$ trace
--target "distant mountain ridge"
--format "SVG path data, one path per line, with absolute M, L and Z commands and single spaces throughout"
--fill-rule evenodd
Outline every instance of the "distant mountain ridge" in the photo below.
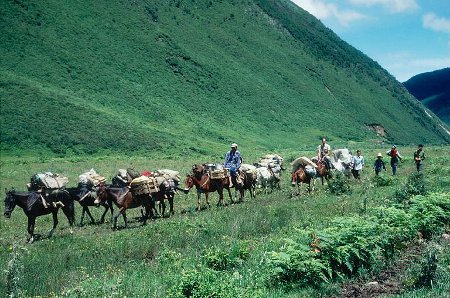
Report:
M 443 120 L 448 125 L 450 125 L 450 68 L 445 68 L 443 69 L 420 74 L 414 76 L 405 82 L 403 83 L 410 93 L 422 102 L 427 107 Z
M 0 8 L 0 74 L 1 125 L 0 147 L 3 152 L 50 150 L 57 154 L 109 151 L 130 152 L 139 150 L 180 156 L 192 152 L 203 154 L 222 151 L 232 142 L 237 142 L 247 148 L 261 148 L 268 150 L 314 146 L 323 134 L 335 142 L 385 140 L 404 144 L 419 143 L 450 143 L 450 134 L 435 115 L 429 113 L 386 71 L 375 62 L 342 40 L 314 17 L 288 0 L 233 0 L 211 1 L 190 0 L 86 1 L 55 2 L 50 0 L 34 1 L 4 1 Z

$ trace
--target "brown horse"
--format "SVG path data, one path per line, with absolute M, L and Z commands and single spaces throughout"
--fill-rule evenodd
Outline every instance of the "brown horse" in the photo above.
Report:
M 223 200 L 223 190 L 227 189 L 230 199 L 231 203 L 234 203 L 231 194 L 229 186 L 229 179 L 228 177 L 221 179 L 211 179 L 210 175 L 205 170 L 204 166 L 198 165 L 194 165 L 192 170 L 193 174 L 187 175 L 185 182 L 185 187 L 184 192 L 188 193 L 191 188 L 195 186 L 197 190 L 197 210 L 200 211 L 201 209 L 201 193 L 205 193 L 205 201 L 208 208 L 210 207 L 209 200 L 209 193 L 217 191 L 219 195 L 219 200 L 217 205 L 224 205 Z
M 324 177 L 327 182 L 328 185 L 329 179 L 331 179 L 332 178 L 331 169 L 327 168 L 324 162 L 320 161 L 318 161 L 317 164 L 317 177 L 321 179 L 321 182 L 323 186 L 324 184 Z
M 4 217 L 9 218 L 16 205 L 17 206 L 21 207 L 28 218 L 28 225 L 27 229 L 28 233 L 28 242 L 30 243 L 34 242 L 36 236 L 34 233 L 36 218 L 43 215 L 52 214 L 53 218 L 53 226 L 48 235 L 49 239 L 52 236 L 58 223 L 58 219 L 57 217 L 58 211 L 61 207 L 69 222 L 69 224 L 72 228 L 74 221 L 74 202 L 67 191 L 60 191 L 62 190 L 55 191 L 49 194 L 49 199 L 54 202 L 58 201 L 62 204 L 56 205 L 51 204 L 48 206 L 44 206 L 42 194 L 35 192 L 17 192 L 13 189 L 9 191 L 5 189 L 6 193 Z
M 117 226 L 117 218 L 121 215 L 123 216 L 126 228 L 128 223 L 127 221 L 126 212 L 127 209 L 136 208 L 141 206 L 145 208 L 145 214 L 143 214 L 143 225 L 145 225 L 149 215 L 153 213 L 154 207 L 154 201 L 149 194 L 137 195 L 133 195 L 129 188 L 126 187 L 122 188 L 113 187 L 101 185 L 97 191 L 97 198 L 95 201 L 96 205 L 107 201 L 110 204 L 114 203 L 119 209 L 118 213 L 112 217 L 111 221 L 112 225 L 112 229 L 115 230 Z
M 300 189 L 304 182 L 308 184 L 308 193 L 309 193 L 314 190 L 315 186 L 315 177 L 308 174 L 303 166 L 302 166 L 295 170 L 292 174 L 292 185 L 293 187 L 297 187 L 298 192 L 296 193 L 300 194 Z M 312 183 L 312 188 L 311 186 Z

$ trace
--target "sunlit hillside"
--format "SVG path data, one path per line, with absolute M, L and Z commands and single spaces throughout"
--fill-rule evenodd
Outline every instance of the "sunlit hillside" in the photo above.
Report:
M 427 115 L 422 104 L 417 101 L 391 76 L 375 62 L 344 42 L 312 16 L 287 0 L 207 1 L 188 0 L 130 1 L 0 1 L 0 49 L 1 149 L 3 153 L 32 152 L 52 152 L 58 155 L 115 151 L 125 152 L 144 151 L 174 155 L 211 152 L 233 141 L 250 148 L 264 148 L 268 149 L 304 147 L 325 135 L 335 142 L 388 140 L 398 143 L 450 143 L 450 137 L 433 114 Z M 380 137 L 372 127 L 383 127 L 385 134 Z

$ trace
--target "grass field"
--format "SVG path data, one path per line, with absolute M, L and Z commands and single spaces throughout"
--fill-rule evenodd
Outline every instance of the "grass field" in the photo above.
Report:
M 411 156 L 414 148 L 399 148 L 406 159 L 400 166 L 397 177 L 391 177 L 389 170 L 383 175 L 392 185 L 376 187 L 371 167 L 377 152 L 384 148 L 373 148 L 362 152 L 367 161 L 361 184 L 350 179 L 350 191 L 340 195 L 331 194 L 327 187 L 319 184 L 317 191 L 310 195 L 293 196 L 288 173 L 283 173 L 281 190 L 266 194 L 258 193 L 257 199 L 247 199 L 244 203 L 223 207 L 215 207 L 217 194 L 212 195 L 212 208 L 196 212 L 196 194 L 192 190 L 188 195 L 178 194 L 175 199 L 175 215 L 152 221 L 143 227 L 136 219 L 140 214 L 140 209 L 129 210 L 128 215 L 132 220 L 128 228 L 112 232 L 109 224 L 76 226 L 72 233 L 64 216 L 60 214 L 60 223 L 53 237 L 46 240 L 45 235 L 51 226 L 51 216 L 37 219 L 36 232 L 43 235 L 43 239 L 31 245 L 26 244 L 26 218 L 21 209 L 16 209 L 9 220 L 2 217 L 0 221 L 0 262 L 5 269 L 0 274 L 0 295 L 15 297 L 165 297 L 196 296 L 233 297 L 315 297 L 339 293 L 342 281 L 356 276 L 367 277 L 369 272 L 382 270 L 383 264 L 366 271 L 360 271 L 350 277 L 334 278 L 314 286 L 301 284 L 297 281 L 284 282 L 281 286 L 272 280 L 273 270 L 269 256 L 283 252 L 289 246 L 286 241 L 298 238 L 305 231 L 325 231 L 333 220 L 345 217 L 365 221 L 375 208 L 391 206 L 395 198 L 394 194 L 405 188 L 408 179 L 415 170 Z M 103 157 L 60 159 L 1 157 L 1 187 L 23 189 L 32 174 L 48 170 L 66 175 L 70 178 L 70 186 L 76 185 L 78 175 L 91 168 L 110 179 L 118 169 L 131 166 L 138 170 L 165 168 L 175 169 L 184 175 L 194 162 L 219 161 L 220 154 L 215 157 L 200 156 L 187 159 L 152 159 L 144 157 Z M 428 193 L 438 193 L 448 200 L 450 195 L 450 147 L 425 148 L 427 158 L 424 169 L 425 185 Z M 440 274 L 436 278 L 433 288 L 409 288 L 405 297 L 424 297 L 431 294 L 443 297 L 448 288 L 449 274 L 448 243 L 440 246 L 437 263 Z M 301 155 L 312 156 L 312 151 L 298 152 L 280 152 L 288 162 Z M 242 149 L 246 162 L 252 162 L 265 152 L 249 151 Z M 440 226 L 438 231 L 448 231 L 449 218 L 444 218 L 448 226 Z M 412 273 L 412 269 L 404 271 L 405 281 Z M 76 218 L 78 224 L 81 209 L 77 205 Z M 99 219 L 101 210 L 93 208 L 94 214 Z M 434 237 L 426 243 L 435 243 Z M 119 226 L 123 226 L 123 221 L 119 218 Z

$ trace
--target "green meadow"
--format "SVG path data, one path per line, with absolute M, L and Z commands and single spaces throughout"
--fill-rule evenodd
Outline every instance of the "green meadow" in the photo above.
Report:
M 129 228 L 123 228 L 123 219 L 119 218 L 119 230 L 112 231 L 109 224 L 78 226 L 81 208 L 76 204 L 76 225 L 71 230 L 62 212 L 59 217 L 59 224 L 53 238 L 45 238 L 51 226 L 51 216 L 39 217 L 35 231 L 43 236 L 33 244 L 26 244 L 26 217 L 20 208 L 15 209 L 10 219 L 0 218 L 0 261 L 3 269 L 0 274 L 0 295 L 12 297 L 339 297 L 346 285 L 362 281 L 384 280 L 376 278 L 387 268 L 394 268 L 410 247 L 420 249 L 400 271 L 397 282 L 402 291 L 401 297 L 446 297 L 450 289 L 449 244 L 441 236 L 448 231 L 450 218 L 450 148 L 446 146 L 425 147 L 426 157 L 423 176 L 417 177 L 412 157 L 414 147 L 399 148 L 405 158 L 399 167 L 397 176 L 392 177 L 386 157 L 387 169 L 376 181 L 371 167 L 377 153 L 388 149 L 383 147 L 366 149 L 359 145 L 367 162 L 360 183 L 335 176 L 329 186 L 316 183 L 316 191 L 308 195 L 305 187 L 298 196 L 291 187 L 289 169 L 282 175 L 281 189 L 266 194 L 259 191 L 255 199 L 251 199 L 247 192 L 245 203 L 216 207 L 217 194 L 212 194 L 211 208 L 196 212 L 196 190 L 188 194 L 178 193 L 175 198 L 175 214 L 169 217 L 152 220 L 144 226 L 137 220 L 140 215 L 140 208 L 128 210 Z M 70 177 L 69 186 L 76 186 L 79 174 L 92 168 L 109 180 L 119 168 L 132 167 L 140 171 L 167 168 L 177 170 L 184 176 L 194 163 L 220 161 L 223 154 L 211 155 L 200 155 L 183 158 L 162 158 L 139 156 L 105 156 L 66 158 L 42 157 L 1 157 L 1 187 L 23 190 L 31 175 L 37 172 L 52 171 Z M 266 152 L 241 147 L 246 163 L 253 163 Z M 279 152 L 287 163 L 302 155 L 313 156 L 313 150 Z M 103 208 L 92 208 L 95 217 L 99 218 Z

